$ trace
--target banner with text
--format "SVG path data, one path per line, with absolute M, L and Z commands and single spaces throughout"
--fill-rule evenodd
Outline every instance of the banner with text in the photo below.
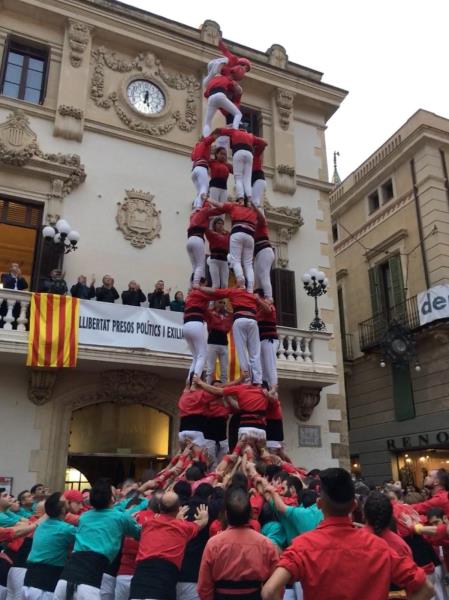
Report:
M 449 318 L 449 284 L 439 284 L 417 295 L 418 303 L 419 318 L 420 326 L 439 319 Z
M 183 337 L 182 331 L 183 323 L 183 313 L 86 300 L 81 300 L 79 311 L 79 343 L 93 345 L 130 348 L 136 348 L 184 355 L 189 354 L 188 346 Z

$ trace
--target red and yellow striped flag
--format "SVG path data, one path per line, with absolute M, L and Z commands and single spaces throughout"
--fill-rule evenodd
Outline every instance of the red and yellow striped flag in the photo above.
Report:
M 238 357 L 236 350 L 233 336 L 231 330 L 228 334 L 228 372 L 225 378 L 222 377 L 220 370 L 220 365 L 218 359 L 217 359 L 215 368 L 214 379 L 218 379 L 224 383 L 227 381 L 232 381 L 240 377 L 240 367 Z
M 42 367 L 76 367 L 78 347 L 79 299 L 70 297 L 43 293 L 33 293 L 31 303 L 27 366 Z

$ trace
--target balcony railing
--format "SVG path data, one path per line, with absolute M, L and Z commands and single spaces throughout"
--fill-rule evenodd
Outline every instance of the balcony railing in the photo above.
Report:
M 335 365 L 329 361 L 329 340 L 333 335 L 325 332 L 316 332 L 286 327 L 278 327 L 279 342 L 277 356 L 277 366 L 279 379 L 294 379 L 306 383 L 320 385 L 329 385 L 337 381 L 337 373 Z M 0 288 L 0 344 L 0 352 L 10 352 L 14 354 L 27 354 L 29 309 L 31 297 L 30 292 L 9 290 Z M 182 369 L 188 368 L 191 359 L 189 355 L 173 354 L 140 349 L 116 347 L 97 346 L 80 343 L 78 355 L 79 360 L 116 362 L 146 366 L 152 365 Z
M 401 324 L 408 329 L 413 331 L 419 327 L 419 316 L 417 300 L 417 296 L 413 296 L 404 302 L 393 307 L 388 312 L 380 313 L 360 323 L 359 324 L 359 329 L 360 349 L 364 352 L 374 349 L 380 345 L 390 325 L 394 322 Z

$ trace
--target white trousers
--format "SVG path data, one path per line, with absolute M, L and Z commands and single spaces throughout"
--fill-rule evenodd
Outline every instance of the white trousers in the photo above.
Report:
M 253 383 L 262 384 L 262 373 L 260 357 L 260 342 L 257 321 L 253 319 L 245 318 L 239 318 L 234 321 L 232 329 L 236 350 L 240 365 L 241 370 L 250 372 Z
M 193 444 L 198 446 L 202 448 L 206 446 L 206 441 L 203 432 L 197 431 L 185 430 L 178 433 L 178 440 L 180 444 L 184 443 L 185 441 L 190 440 Z
M 88 585 L 84 584 L 79 584 L 76 589 L 73 596 L 73 600 L 100 600 L 100 589 L 93 586 Z M 67 584 L 67 580 L 59 580 L 56 586 L 54 594 L 54 600 L 66 600 Z
M 260 354 L 263 380 L 267 382 L 270 387 L 278 384 L 277 367 L 277 352 L 279 341 L 277 340 L 262 340 L 260 344 L 261 348 Z
M 228 264 L 226 260 L 219 260 L 213 259 L 209 257 L 207 263 L 208 261 L 209 270 L 211 278 L 212 284 L 212 288 L 228 288 L 229 272 L 229 268 Z
M 119 575 L 116 577 L 115 594 L 115 600 L 128 600 L 129 598 L 131 581 L 133 576 L 131 575 Z
M 228 193 L 227 189 L 225 189 L 214 187 L 210 187 L 209 190 L 209 194 L 212 200 L 222 203 L 226 202 L 227 201 Z
M 448 596 L 445 585 L 443 579 L 443 573 L 441 565 L 435 567 L 434 573 L 428 576 L 429 581 L 431 582 L 434 587 L 435 593 L 431 600 L 448 600 Z
M 100 593 L 101 600 L 114 600 L 115 591 L 116 579 L 115 577 L 109 574 L 103 573 L 101 584 Z
M 25 586 L 22 589 L 22 597 L 21 595 L 22 600 L 53 600 L 54 595 L 53 592 L 49 592 L 38 588 Z
M 208 169 L 204 167 L 200 166 L 196 166 L 192 171 L 191 177 L 197 193 L 193 204 L 194 208 L 201 208 L 203 204 L 203 200 L 201 197 L 202 193 L 207 195 L 209 186 L 209 178 Z
M 0 585 L 0 600 L 6 600 L 7 592 L 7 588 L 3 586 Z
M 234 119 L 233 118 L 232 128 L 238 129 L 242 118 L 242 113 L 222 91 L 218 93 L 214 94 L 207 99 L 207 104 L 203 129 L 203 136 L 210 136 L 212 129 L 212 120 L 217 110 L 222 109 L 233 115 Z
M 197 583 L 191 582 L 178 582 L 177 585 L 177 591 L 176 589 L 177 596 L 177 600 L 199 600 L 199 596 L 197 592 Z
M 205 274 L 205 262 L 206 258 L 205 251 L 205 243 L 203 239 L 195 235 L 188 238 L 186 248 L 191 262 L 193 274 L 193 283 L 197 285 Z M 191 287 L 189 281 L 189 288 Z
M 191 321 L 184 324 L 183 329 L 183 334 L 186 341 L 192 354 L 192 362 L 189 371 L 189 377 L 192 372 L 200 378 L 206 362 L 207 352 L 207 331 L 203 322 Z
M 236 192 L 236 198 L 243 198 L 245 194 L 249 200 L 252 195 L 251 177 L 252 173 L 253 154 L 248 150 L 242 149 L 235 152 L 233 156 L 233 170 Z
M 264 248 L 258 252 L 254 258 L 254 266 L 255 288 L 262 288 L 264 293 L 265 298 L 270 298 L 271 300 L 273 296 L 271 280 L 270 276 L 271 268 L 275 258 L 274 252 L 272 248 Z
M 246 287 L 248 291 L 253 291 L 254 287 L 254 271 L 253 266 L 254 238 L 250 235 L 243 232 L 231 233 L 230 240 L 230 260 L 236 279 L 241 279 L 246 278 Z
M 266 179 L 257 179 L 252 186 L 252 195 L 251 199 L 253 204 L 259 208 L 263 203 L 264 196 L 266 188 Z
M 224 384 L 227 380 L 228 366 L 228 347 L 223 345 L 213 344 L 207 344 L 207 383 L 210 384 L 214 376 L 216 361 L 218 357 L 220 367 L 220 379 Z
M 7 600 L 21 600 L 22 593 L 22 589 L 26 572 L 26 568 L 18 567 L 11 567 L 8 573 L 7 580 Z

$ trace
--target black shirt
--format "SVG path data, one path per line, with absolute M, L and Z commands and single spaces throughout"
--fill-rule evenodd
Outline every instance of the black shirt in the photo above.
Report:
M 136 306 L 140 306 L 141 302 L 145 302 L 146 298 L 142 291 L 140 290 L 129 290 L 123 291 L 121 296 L 122 298 L 122 303 L 125 305 Z
M 169 294 L 162 291 L 157 291 L 148 294 L 148 300 L 150 309 L 151 308 L 165 310 L 170 304 L 170 298 Z
M 113 303 L 120 297 L 115 287 L 109 288 L 102 286 L 95 289 L 95 294 L 97 301 Z
M 72 285 L 70 292 L 72 297 L 83 299 L 92 299 L 95 295 L 95 289 L 93 285 L 89 286 L 79 283 Z

